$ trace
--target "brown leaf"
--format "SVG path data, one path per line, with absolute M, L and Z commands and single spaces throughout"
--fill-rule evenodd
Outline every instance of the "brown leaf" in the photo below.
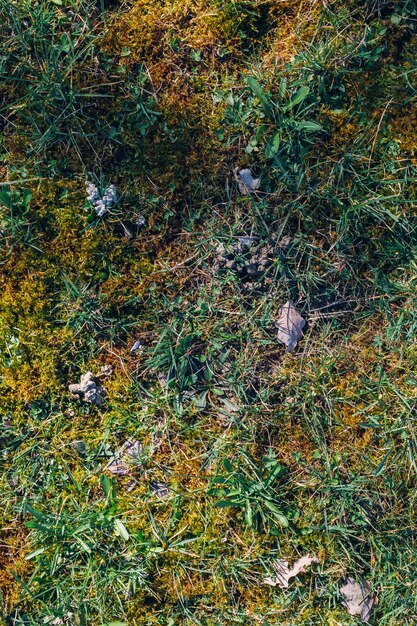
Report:
M 296 346 L 298 341 L 302 335 L 302 330 L 305 326 L 306 322 L 298 312 L 291 301 L 287 301 L 280 309 L 276 323 L 278 330 L 278 341 L 286 345 L 288 352 L 292 352 Z
M 370 595 L 371 589 L 369 585 L 366 581 L 360 582 L 355 581 L 352 577 L 348 577 L 344 586 L 339 589 L 340 592 L 344 598 L 343 603 L 351 616 L 360 615 L 362 622 L 367 622 L 370 618 L 374 601 L 373 597 Z

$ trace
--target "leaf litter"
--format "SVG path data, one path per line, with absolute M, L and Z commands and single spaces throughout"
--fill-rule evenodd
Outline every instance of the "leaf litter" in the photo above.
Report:
M 272 564 L 275 571 L 275 575 L 264 579 L 263 582 L 271 586 L 277 586 L 281 588 L 288 588 L 290 579 L 295 577 L 300 573 L 305 572 L 307 567 L 308 567 L 313 563 L 319 563 L 318 559 L 307 554 L 296 561 L 290 570 L 288 561 L 279 559 Z
M 133 470 L 138 468 L 138 464 L 141 468 L 143 466 L 138 463 L 141 452 L 142 454 L 143 447 L 141 443 L 135 439 L 131 439 L 126 441 L 110 462 L 106 465 L 105 470 L 109 471 L 112 474 L 122 476 L 131 474 Z
M 247 168 L 243 169 L 240 169 L 236 167 L 233 171 L 234 177 L 238 185 L 239 190 L 241 194 L 245 195 L 249 195 L 255 192 L 259 189 L 260 183 L 260 178 L 254 178 L 251 169 Z
M 292 352 L 295 348 L 299 340 L 302 336 L 302 331 L 306 323 L 306 321 L 298 312 L 294 305 L 291 301 L 287 301 L 279 310 L 276 324 L 278 331 L 277 337 L 279 342 L 287 346 L 287 352 Z
M 368 622 L 372 612 L 372 608 L 374 603 L 374 599 L 371 594 L 371 589 L 368 583 L 364 581 L 359 582 L 349 576 L 346 580 L 346 584 L 342 587 L 339 590 L 343 597 L 343 603 L 350 615 L 354 616 L 359 615 L 363 623 Z

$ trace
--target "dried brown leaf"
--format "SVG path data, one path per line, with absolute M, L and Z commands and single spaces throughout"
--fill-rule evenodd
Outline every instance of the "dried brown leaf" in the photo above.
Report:
M 307 321 L 300 315 L 291 301 L 287 301 L 279 310 L 278 317 L 276 321 L 276 325 L 278 329 L 278 333 L 277 337 L 279 342 L 287 346 L 288 352 L 292 352 L 295 348 L 299 339 L 302 337 L 302 331 Z
M 340 592 L 344 598 L 343 603 L 350 615 L 359 615 L 364 623 L 368 621 L 371 615 L 374 600 L 371 594 L 371 589 L 369 585 L 366 581 L 360 582 L 355 581 L 352 577 L 348 577 L 344 586 L 339 589 Z

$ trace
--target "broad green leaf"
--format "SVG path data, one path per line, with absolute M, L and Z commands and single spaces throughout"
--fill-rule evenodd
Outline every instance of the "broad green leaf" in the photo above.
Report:
M 230 501 L 226 500 L 221 500 L 217 502 L 216 502 L 215 506 L 218 508 L 225 508 L 233 506 L 236 506 L 236 504 Z
M 316 132 L 323 130 L 323 127 L 319 124 L 315 122 L 309 121 L 301 121 L 296 124 L 298 130 L 303 130 L 307 131 Z
M 273 136 L 267 143 L 265 149 L 265 154 L 266 158 L 274 158 L 277 153 L 278 153 L 281 141 L 281 137 L 280 132 L 276 132 Z
M 263 107 L 266 112 L 270 118 L 273 118 L 273 110 L 271 101 L 258 81 L 254 77 L 249 76 L 246 80 L 247 83 L 252 92 L 257 96 Z
M 5 191 L 0 191 L 0 205 L 2 205 L 10 209 L 12 206 L 11 196 L 10 196 L 9 192 Z
M 245 518 L 247 523 L 249 527 L 252 527 L 253 523 L 252 509 L 249 501 L 246 502 L 245 513 Z
M 42 521 L 46 521 L 48 518 L 45 514 L 39 511 L 30 505 L 31 504 L 26 503 L 24 507 L 26 512 L 30 513 L 33 516 L 38 519 Z
M 289 103 L 284 107 L 284 111 L 286 111 L 290 109 L 296 105 L 301 103 L 307 96 L 309 94 L 310 90 L 308 86 L 301 86 L 297 91 L 292 97 Z
M 103 473 L 100 477 L 100 483 L 107 498 L 110 499 L 111 495 L 112 488 L 111 487 L 111 482 L 108 476 L 104 474 Z

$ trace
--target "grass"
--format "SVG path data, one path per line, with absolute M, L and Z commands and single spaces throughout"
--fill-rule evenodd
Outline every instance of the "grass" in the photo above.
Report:
M 417 466 L 415 348 L 416 160 L 415 120 L 417 15 L 412 1 L 265 2 L 132 0 L 128 2 L 77 0 L 0 1 L 1 73 L 0 302 L 0 500 L 2 511 L 0 554 L 0 615 L 6 626 L 69 625 L 178 625 L 254 624 L 292 626 L 356 624 L 359 618 L 348 615 L 338 591 L 348 575 L 369 582 L 375 602 L 371 623 L 390 626 L 415 624 L 417 609 L 413 585 L 416 562 L 415 487 Z M 277 342 L 276 318 L 281 305 L 290 298 L 308 323 L 293 354 Z M 262 584 L 278 558 L 293 563 L 307 552 L 320 560 L 283 590 Z M 100 219 L 85 198 L 85 180 L 118 187 L 119 202 Z M 67 387 L 91 370 L 107 393 L 103 407 L 73 399 Z M 107 466 L 128 439 L 139 440 L 143 449 L 127 475 L 113 475 Z M 262 180 L 258 193 L 242 196 L 232 174 L 236 167 L 248 167 Z M 99 374 L 105 364 L 113 369 L 109 377 Z M 169 490 L 159 498 L 157 484 Z M 241 237 L 254 238 L 247 248 Z M 250 274 L 249 264 L 263 267 Z

